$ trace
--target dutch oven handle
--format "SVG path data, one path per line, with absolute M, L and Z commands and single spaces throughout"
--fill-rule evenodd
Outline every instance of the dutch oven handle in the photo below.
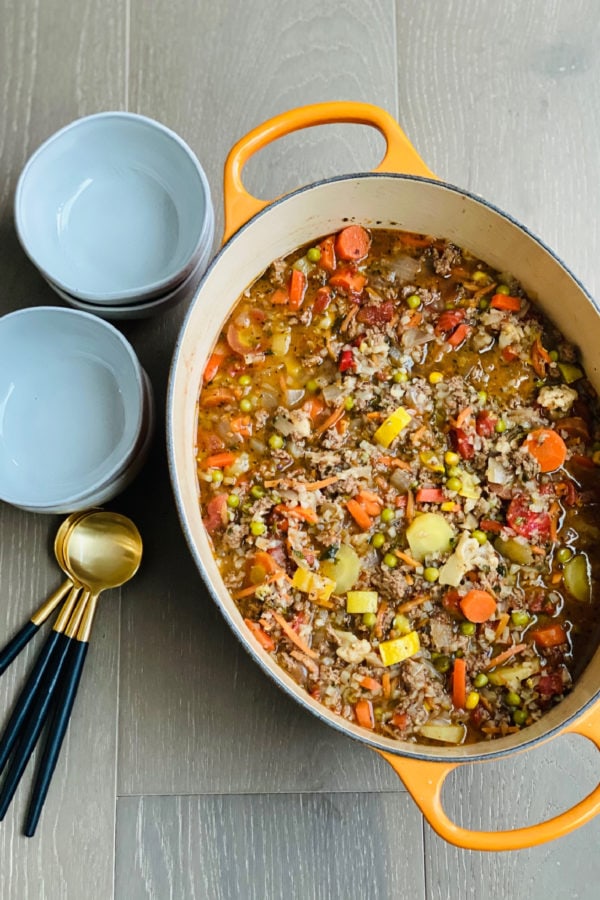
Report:
M 394 118 L 382 108 L 368 103 L 349 101 L 332 101 L 297 108 L 278 115 L 258 126 L 238 141 L 229 153 L 225 164 L 224 185 L 225 224 L 223 241 L 228 240 L 243 224 L 271 202 L 256 198 L 247 192 L 242 181 L 242 170 L 249 158 L 262 148 L 279 138 L 295 131 L 319 125 L 344 123 L 368 125 L 377 129 L 386 140 L 386 153 L 374 172 L 394 172 L 436 178 L 422 160 Z
M 474 831 L 460 827 L 450 820 L 443 809 L 441 795 L 445 779 L 460 763 L 450 764 L 418 760 L 377 751 L 392 766 L 403 782 L 428 822 L 437 834 L 448 842 L 464 849 L 486 851 L 518 850 L 542 844 L 567 834 L 588 822 L 600 812 L 600 784 L 588 795 L 572 808 L 553 818 L 532 826 L 506 831 Z M 600 704 L 595 704 L 585 713 L 563 729 L 560 734 L 575 733 L 590 739 L 600 751 Z

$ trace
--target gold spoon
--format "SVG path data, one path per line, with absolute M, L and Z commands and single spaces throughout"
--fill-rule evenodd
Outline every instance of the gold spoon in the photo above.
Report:
M 29 837 L 34 834 L 57 761 L 77 691 L 88 647 L 93 620 L 101 592 L 124 584 L 136 574 L 142 558 L 142 540 L 138 530 L 131 520 L 117 513 L 98 511 L 89 514 L 72 526 L 63 544 L 63 554 L 66 570 L 75 582 L 83 585 L 85 590 L 78 606 L 84 609 L 80 620 L 73 613 L 73 620 L 67 627 L 65 635 L 76 640 L 63 674 L 60 690 L 33 787 L 24 833 Z M 19 756 L 27 754 L 24 763 L 11 765 L 0 798 L 0 815 L 4 814 L 41 729 L 32 727 L 24 736 L 19 747 Z

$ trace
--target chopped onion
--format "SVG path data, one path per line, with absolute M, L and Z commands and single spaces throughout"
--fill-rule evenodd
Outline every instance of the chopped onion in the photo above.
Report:
M 337 405 L 344 396 L 345 392 L 343 388 L 335 384 L 329 384 L 324 387 L 322 392 L 324 400 L 329 404 Z
M 398 279 L 405 282 L 412 281 L 421 268 L 421 261 L 417 258 L 402 255 L 389 263 L 391 269 L 395 272 Z

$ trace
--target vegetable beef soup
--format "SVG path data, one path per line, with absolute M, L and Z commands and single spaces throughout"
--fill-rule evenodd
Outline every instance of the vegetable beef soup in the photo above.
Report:
M 455 744 L 492 739 L 526 727 L 564 697 L 596 648 L 598 637 L 600 434 L 596 396 L 582 369 L 576 348 L 564 340 L 509 273 L 499 272 L 445 240 L 405 232 L 349 226 L 274 262 L 240 297 L 208 361 L 198 405 L 197 466 L 203 516 L 223 578 L 255 640 L 311 697 L 346 719 L 381 735 L 420 743 Z

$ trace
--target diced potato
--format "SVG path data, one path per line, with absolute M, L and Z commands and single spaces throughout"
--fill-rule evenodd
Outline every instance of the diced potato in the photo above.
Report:
M 494 546 L 497 551 L 512 562 L 521 565 L 531 565 L 533 562 L 533 554 L 529 545 L 514 539 L 503 540 L 499 536 L 494 542 Z
M 392 442 L 400 433 L 412 420 L 412 416 L 402 407 L 399 407 L 389 416 L 384 421 L 374 434 L 374 440 L 385 448 L 389 447 Z
M 271 349 L 273 354 L 278 357 L 283 357 L 288 353 L 291 341 L 291 330 L 286 330 L 286 331 L 275 333 L 272 338 L 271 345 Z
M 521 682 L 540 671 L 540 663 L 538 659 L 534 659 L 507 666 L 501 666 L 497 668 L 488 675 L 490 683 L 496 686 L 505 686 L 513 691 L 518 692 Z
M 589 602 L 591 598 L 591 579 L 589 563 L 586 556 L 580 554 L 573 557 L 564 565 L 563 576 L 565 586 L 571 595 L 577 600 L 581 602 Z
M 403 661 L 417 653 L 420 649 L 420 644 L 419 637 L 416 631 L 412 631 L 407 634 L 395 639 L 384 641 L 379 644 L 379 650 L 384 666 L 390 666 Z
M 298 567 L 295 572 L 292 581 L 292 586 L 298 590 L 308 594 L 320 601 L 327 601 L 333 592 L 335 585 L 334 581 L 319 574 L 313 572 L 302 567 Z
M 410 548 L 412 556 L 419 561 L 423 560 L 428 554 L 449 552 L 451 545 L 451 541 L 454 536 L 454 531 L 443 515 L 436 513 L 425 513 L 416 517 L 406 529 L 406 535 Z
M 426 738 L 447 743 L 456 744 L 462 743 L 466 735 L 466 729 L 464 725 L 456 724 L 440 724 L 431 723 L 420 726 L 418 730 L 421 735 Z
M 348 591 L 346 599 L 346 611 L 351 614 L 376 613 L 379 602 L 379 596 L 377 592 L 373 591 Z
M 340 594 L 345 593 L 351 589 L 357 581 L 360 571 L 360 560 L 356 552 L 353 547 L 347 544 L 341 544 L 336 555 L 335 560 L 329 560 L 321 564 L 320 570 L 323 575 L 335 582 L 335 593 Z

